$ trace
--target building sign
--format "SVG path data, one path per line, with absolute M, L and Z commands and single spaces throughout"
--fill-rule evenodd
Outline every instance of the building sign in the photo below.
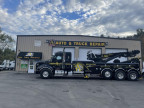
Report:
M 29 57 L 33 57 L 34 53 L 26 53 L 25 57 L 26 56 Z
M 18 54 L 18 58 L 21 59 L 42 59 L 42 53 L 40 52 L 21 52 Z
M 96 47 L 104 47 L 109 44 L 106 42 L 94 42 L 80 41 L 62 41 L 50 40 L 46 40 L 46 44 L 47 43 L 51 46 L 83 46 Z

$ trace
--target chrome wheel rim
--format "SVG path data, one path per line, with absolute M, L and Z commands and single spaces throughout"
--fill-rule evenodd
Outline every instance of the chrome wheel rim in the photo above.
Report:
M 118 79 L 123 79 L 124 78 L 124 74 L 120 72 L 117 74 Z
M 111 75 L 112 74 L 108 71 L 105 72 L 105 77 L 109 78 Z
M 49 76 L 49 73 L 46 71 L 43 72 L 43 77 L 45 77 L 45 78 Z
M 131 73 L 130 76 L 131 79 L 134 80 L 138 77 L 137 76 L 135 73 Z

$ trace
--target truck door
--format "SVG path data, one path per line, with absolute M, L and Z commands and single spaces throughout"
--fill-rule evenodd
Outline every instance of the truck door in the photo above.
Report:
M 70 62 L 71 64 L 71 53 L 69 52 L 65 52 L 64 56 L 62 52 L 58 52 L 60 53 L 56 53 L 53 61 L 53 64 L 55 64 L 55 68 L 58 70 L 61 70 L 64 65 L 65 70 L 66 69 L 70 69 L 71 67 Z M 63 61 L 63 59 L 64 59 L 64 60 Z
M 61 70 L 62 66 L 63 54 L 61 53 L 56 53 L 52 62 L 52 66 L 53 64 L 56 70 Z

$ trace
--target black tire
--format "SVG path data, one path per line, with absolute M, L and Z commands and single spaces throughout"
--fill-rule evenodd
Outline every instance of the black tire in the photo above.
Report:
M 128 80 L 133 81 L 134 81 L 138 80 L 139 76 L 137 71 L 132 71 L 128 72 Z
M 126 73 L 122 70 L 117 70 L 115 73 L 115 79 L 118 80 L 125 80 L 126 78 Z
M 110 69 L 106 69 L 102 71 L 102 77 L 105 79 L 112 79 L 112 71 Z
M 53 76 L 53 74 L 51 70 L 49 69 L 45 69 L 40 72 L 40 76 L 42 79 L 46 79 L 54 77 Z

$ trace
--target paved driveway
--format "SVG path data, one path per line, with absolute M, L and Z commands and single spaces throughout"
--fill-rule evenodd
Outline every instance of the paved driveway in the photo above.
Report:
M 87 80 L 82 78 L 57 78 L 44 80 L 39 78 L 39 75 L 22 73 L 12 72 L 0 72 L 0 108 L 144 108 L 144 80 L 136 81 L 119 81 L 111 80 L 91 79 Z

